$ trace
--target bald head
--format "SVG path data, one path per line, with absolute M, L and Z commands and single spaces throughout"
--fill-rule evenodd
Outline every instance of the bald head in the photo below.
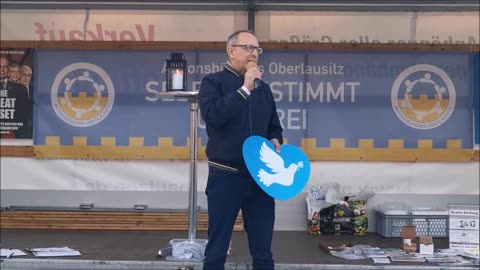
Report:
M 31 81 L 32 75 L 32 69 L 28 66 L 25 65 L 20 67 L 20 76 L 19 83 L 26 87 L 28 87 Z
M 9 60 L 4 55 L 0 55 L 0 80 L 2 80 L 7 77 L 9 62 Z

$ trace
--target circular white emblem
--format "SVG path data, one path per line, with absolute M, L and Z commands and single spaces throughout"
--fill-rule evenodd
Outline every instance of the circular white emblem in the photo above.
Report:
M 391 94 L 391 102 L 395 113 L 403 123 L 411 127 L 418 129 L 431 129 L 441 125 L 449 118 L 453 111 L 455 106 L 456 98 L 455 88 L 449 76 L 441 69 L 435 66 L 427 64 L 420 64 L 409 67 L 399 74 L 392 87 Z
M 56 113 L 62 120 L 71 125 L 81 127 L 85 127 L 95 125 L 104 119 L 112 109 L 114 101 L 114 88 L 113 83 L 107 73 L 102 69 L 94 64 L 81 62 L 69 65 L 63 68 L 57 75 L 53 83 L 51 91 L 51 99 L 52 105 Z

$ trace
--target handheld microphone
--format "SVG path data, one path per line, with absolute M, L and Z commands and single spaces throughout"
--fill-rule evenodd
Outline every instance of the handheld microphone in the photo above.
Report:
M 262 83 L 265 83 L 260 79 L 255 79 L 254 82 L 254 86 L 255 88 L 259 88 L 260 87 Z
M 264 82 L 260 79 L 256 78 L 255 80 L 254 78 L 254 87 L 255 89 L 260 87 Z M 249 68 L 253 68 L 252 67 L 256 68 L 258 67 L 257 63 L 253 62 L 249 62 L 247 67 Z

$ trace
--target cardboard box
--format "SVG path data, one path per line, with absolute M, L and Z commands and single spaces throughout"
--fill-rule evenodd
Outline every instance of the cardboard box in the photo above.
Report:
M 420 236 L 419 241 L 419 253 L 422 254 L 433 254 L 434 252 L 434 245 L 432 236 Z
M 402 249 L 407 252 L 416 252 L 417 250 L 416 230 L 416 226 L 403 226 L 402 229 Z

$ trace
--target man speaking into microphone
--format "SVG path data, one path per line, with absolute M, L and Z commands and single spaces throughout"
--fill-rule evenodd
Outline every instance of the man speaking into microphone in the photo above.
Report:
M 269 85 L 260 81 L 262 75 L 257 65 L 258 57 L 262 52 L 257 39 L 253 32 L 248 30 L 240 30 L 228 36 L 226 49 L 228 61 L 223 71 L 207 75 L 202 80 L 198 97 L 202 117 L 205 122 L 208 139 L 206 154 L 208 158 L 209 174 L 205 192 L 207 196 L 208 210 L 208 243 L 205 251 L 204 270 L 215 269 L 224 269 L 229 244 L 233 229 L 239 210 L 242 210 L 245 231 L 247 232 L 253 269 L 262 270 L 275 269 L 271 248 L 275 216 L 275 201 L 258 186 L 252 178 L 244 162 L 242 151 L 243 142 L 252 135 L 262 136 L 270 140 L 278 153 L 283 142 L 281 125 L 277 114 L 275 102 Z

